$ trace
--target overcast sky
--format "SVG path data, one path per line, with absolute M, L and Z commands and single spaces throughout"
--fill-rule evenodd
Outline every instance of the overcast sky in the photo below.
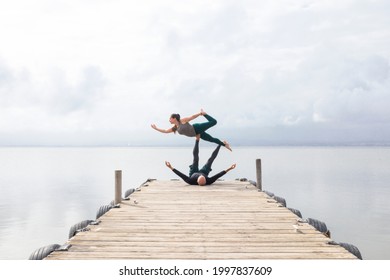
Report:
M 45 0 L 0 0 L 0 145 L 192 145 L 192 139 L 178 135 L 165 135 L 153 130 L 150 123 L 166 129 L 170 126 L 168 120 L 170 113 L 179 113 L 183 116 L 193 115 L 202 108 L 218 120 L 218 124 L 209 130 L 210 134 L 229 141 L 233 147 L 240 145 L 367 143 L 374 144 L 390 142 L 390 0 L 326 0 L 212 1 L 159 0 L 141 1 L 117 0 Z

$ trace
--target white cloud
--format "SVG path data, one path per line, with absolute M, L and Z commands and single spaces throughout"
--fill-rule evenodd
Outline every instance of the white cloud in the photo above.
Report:
M 149 124 L 154 123 L 169 127 L 168 116 L 175 111 L 187 116 L 203 108 L 218 119 L 219 123 L 212 131 L 233 136 L 242 129 L 259 133 L 250 133 L 254 143 L 257 138 L 271 143 L 277 138 L 298 140 L 301 131 L 301 141 L 313 138 L 313 133 L 334 134 L 334 140 L 343 139 L 332 127 L 342 127 L 347 130 L 353 129 L 356 139 L 375 128 L 386 130 L 390 115 L 386 107 L 389 102 L 390 59 L 389 42 L 390 34 L 388 12 L 390 5 L 385 1 L 287 1 L 141 1 L 28 1 L 17 0 L 3 3 L 0 12 L 0 124 L 1 144 L 14 144 L 16 137 L 24 136 L 25 143 L 65 144 L 70 143 L 106 144 L 141 143 L 148 141 L 155 143 L 168 143 L 173 139 L 185 144 L 187 139 L 175 137 L 165 138 L 150 129 Z M 367 140 L 389 142 L 388 135 L 381 134 Z M 261 134 L 267 129 L 268 140 Z M 44 141 L 36 135 L 46 135 Z

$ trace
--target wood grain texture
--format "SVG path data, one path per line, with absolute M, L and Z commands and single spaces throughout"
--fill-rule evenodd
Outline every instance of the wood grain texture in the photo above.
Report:
M 119 208 L 114 208 L 99 218 L 101 224 L 88 226 L 88 231 L 80 232 L 68 241 L 72 246 L 68 251 L 53 252 L 45 259 L 185 259 L 358 259 L 340 246 L 327 244 L 332 240 L 308 224 L 299 222 L 297 216 L 248 182 L 232 181 L 218 181 L 210 186 L 189 186 L 181 181 L 164 181 L 156 180 L 145 184 L 130 196 L 130 200 L 123 200 Z

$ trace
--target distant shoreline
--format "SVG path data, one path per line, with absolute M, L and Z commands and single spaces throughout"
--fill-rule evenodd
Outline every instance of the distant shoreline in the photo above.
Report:
M 1 148 L 185 148 L 192 147 L 192 145 L 4 145 L 0 147 Z M 390 144 L 276 144 L 272 145 L 261 144 L 257 145 L 234 145 L 235 148 L 254 148 L 258 147 L 271 148 L 317 148 L 329 148 L 333 147 L 335 148 L 339 147 L 344 148 L 352 147 L 382 148 L 386 148 L 390 147 Z M 213 147 L 214 145 L 206 143 L 204 146 L 209 147 Z

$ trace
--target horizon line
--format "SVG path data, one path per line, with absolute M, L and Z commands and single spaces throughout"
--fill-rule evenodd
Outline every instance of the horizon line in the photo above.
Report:
M 136 144 L 120 145 L 105 144 L 99 145 L 100 144 L 91 145 L 93 144 L 85 145 L 73 145 L 69 144 L 63 145 L 57 145 L 53 144 L 45 145 L 31 144 L 33 145 L 0 145 L 0 148 L 173 148 L 188 147 L 192 147 L 193 145 L 182 144 L 168 145 L 145 144 L 145 145 Z M 233 146 L 239 148 L 252 147 L 390 147 L 390 143 L 308 143 L 304 144 L 254 144 L 243 145 L 241 144 Z M 214 146 L 211 144 L 205 144 L 208 146 Z

